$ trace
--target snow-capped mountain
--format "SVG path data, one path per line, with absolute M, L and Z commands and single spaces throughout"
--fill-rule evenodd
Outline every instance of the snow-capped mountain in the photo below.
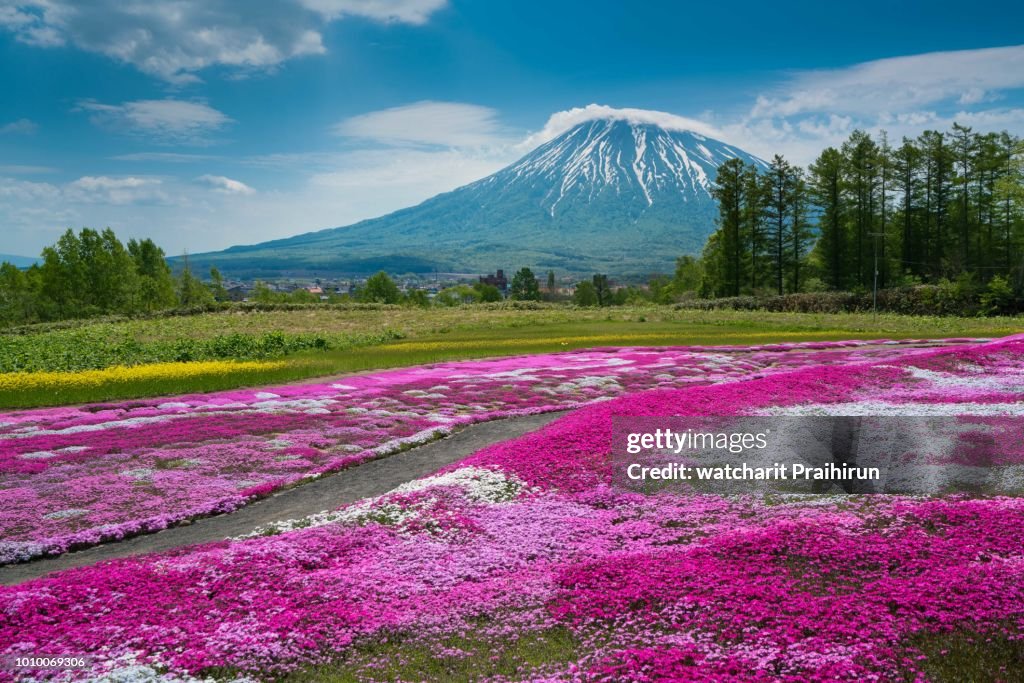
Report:
M 579 203 L 590 204 L 607 193 L 618 201 L 636 202 L 651 207 L 657 202 L 704 202 L 712 199 L 711 191 L 718 166 L 731 158 L 739 157 L 762 166 L 763 161 L 736 148 L 691 131 L 671 131 L 651 123 L 634 123 L 620 119 L 599 119 L 577 125 L 559 137 L 540 147 L 509 167 L 464 189 L 471 191 L 485 191 L 495 188 L 502 194 L 543 189 L 541 205 L 552 217 L 569 212 Z
M 534 149 L 520 160 L 490 176 L 407 209 L 346 227 L 329 229 L 282 240 L 189 257 L 194 266 L 216 265 L 223 271 L 241 275 L 289 273 L 367 272 L 383 269 L 393 272 L 480 272 L 529 266 L 535 269 L 584 274 L 598 271 L 618 275 L 670 272 L 677 255 L 698 253 L 713 229 L 717 208 L 711 192 L 719 164 L 736 157 L 762 166 L 765 162 L 731 145 L 688 130 L 670 130 L 653 123 L 613 117 L 583 121 Z

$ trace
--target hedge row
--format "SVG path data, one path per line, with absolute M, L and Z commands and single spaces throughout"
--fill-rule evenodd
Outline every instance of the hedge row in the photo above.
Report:
M 1024 309 L 1024 301 L 1017 297 L 995 301 L 982 290 L 963 286 L 957 283 L 943 283 L 936 285 L 925 285 L 879 290 L 877 294 L 877 310 L 882 312 L 911 315 L 967 316 L 1016 314 Z M 675 305 L 680 309 L 717 310 L 735 310 L 806 313 L 848 313 L 871 312 L 874 308 L 872 292 L 813 292 L 770 296 L 745 296 L 687 300 Z

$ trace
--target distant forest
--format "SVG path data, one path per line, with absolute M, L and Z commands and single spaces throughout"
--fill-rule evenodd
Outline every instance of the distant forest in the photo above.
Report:
M 776 154 L 766 171 L 732 158 L 719 168 L 715 193 L 719 203 L 718 228 L 708 241 L 699 263 L 703 296 L 777 295 L 813 291 L 857 291 L 953 282 L 964 288 L 995 288 L 1019 296 L 1024 288 L 1024 152 L 1021 139 L 1006 132 L 981 134 L 955 123 L 949 132 L 927 131 L 894 147 L 884 132 L 876 138 L 857 130 L 837 149 L 829 146 L 805 171 Z

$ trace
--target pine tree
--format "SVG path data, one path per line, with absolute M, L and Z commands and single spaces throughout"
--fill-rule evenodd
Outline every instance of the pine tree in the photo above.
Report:
M 538 301 L 541 299 L 539 285 L 535 276 L 530 268 L 525 267 L 516 272 L 510 285 L 510 298 L 514 300 L 525 300 Z
M 920 151 L 913 141 L 904 137 L 902 144 L 893 154 L 893 189 L 900 198 L 900 271 L 920 276 L 923 272 L 920 261 L 922 256 L 922 246 L 916 223 L 920 198 L 920 188 L 919 175 L 921 171 L 922 156 Z
M 742 227 L 745 195 L 744 188 L 745 166 L 741 159 L 735 157 L 725 162 L 718 168 L 716 183 L 713 193 L 719 204 L 718 231 L 720 236 L 715 247 L 721 249 L 721 258 L 717 259 L 720 270 L 713 274 L 714 289 L 731 296 L 738 296 L 741 292 L 741 284 L 743 277 L 744 246 L 742 237 Z
M 857 129 L 842 146 L 844 182 L 849 208 L 850 231 L 853 239 L 853 248 L 855 279 L 855 287 L 870 288 L 872 279 L 871 270 L 868 266 L 871 261 L 870 236 L 874 231 L 875 207 L 877 146 L 867 133 Z
M 848 239 L 845 222 L 845 204 L 842 189 L 843 158 L 841 152 L 829 146 L 810 167 L 809 194 L 812 201 L 819 209 L 818 232 L 819 232 L 818 249 L 825 281 L 829 288 L 839 290 L 848 287 L 847 265 L 848 261 Z
M 789 262 L 789 235 L 792 224 L 792 200 L 797 178 L 795 169 L 780 155 L 774 155 L 767 173 L 768 201 L 766 211 L 770 233 L 773 245 L 772 262 L 777 293 L 781 296 L 784 292 L 785 275 Z

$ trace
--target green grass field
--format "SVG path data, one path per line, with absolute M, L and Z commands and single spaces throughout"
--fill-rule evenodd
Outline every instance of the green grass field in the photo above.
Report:
M 697 311 L 664 307 L 631 307 L 589 310 L 547 304 L 528 309 L 504 305 L 435 309 L 360 307 L 262 312 L 226 312 L 174 318 L 83 324 L 60 329 L 23 330 L 16 334 L 0 335 L 0 370 L 66 371 L 184 360 L 212 359 L 238 360 L 285 358 L 287 367 L 255 373 L 250 370 L 233 375 L 198 376 L 172 381 L 123 381 L 106 386 L 30 390 L 0 389 L 0 409 L 102 401 L 270 384 L 324 376 L 461 359 L 546 352 L 599 346 L 738 345 L 845 339 L 966 337 L 998 337 L 1024 330 L 1024 319 L 929 317 L 858 314 L 809 314 L 732 311 Z M 284 333 L 288 343 L 266 345 L 259 340 L 271 333 Z M 327 350 L 309 350 L 317 339 L 323 339 Z

